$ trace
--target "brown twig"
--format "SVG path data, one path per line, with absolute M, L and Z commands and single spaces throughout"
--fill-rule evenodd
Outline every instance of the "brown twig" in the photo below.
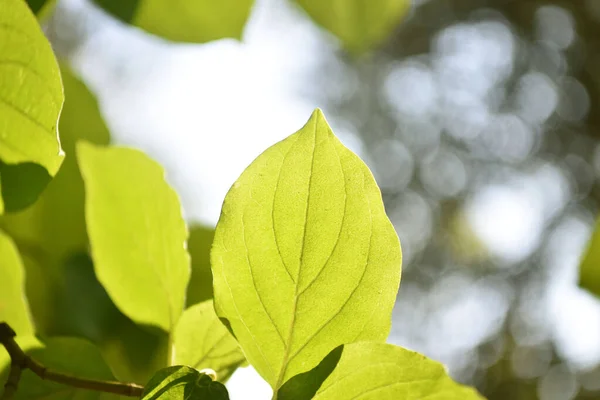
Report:
M 116 394 L 125 396 L 140 397 L 143 392 L 143 387 L 133 383 L 124 383 L 112 381 L 104 381 L 80 378 L 50 370 L 24 353 L 14 339 L 16 335 L 10 326 L 3 321 L 0 325 L 0 342 L 5 348 L 11 359 L 11 367 L 8 379 L 5 385 L 4 392 L 0 400 L 8 400 L 13 398 L 16 391 L 22 370 L 29 369 L 41 378 L 77 388 L 92 390 Z

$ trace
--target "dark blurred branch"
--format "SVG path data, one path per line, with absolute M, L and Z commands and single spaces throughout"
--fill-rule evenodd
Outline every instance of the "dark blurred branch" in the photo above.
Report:
M 0 325 L 0 342 L 5 348 L 11 359 L 11 364 L 9 376 L 6 382 L 3 394 L 0 396 L 0 400 L 8 400 L 13 398 L 16 392 L 21 375 L 23 369 L 29 369 L 41 378 L 77 388 L 104 392 L 133 397 L 140 397 L 143 392 L 143 387 L 133 383 L 123 383 L 119 382 L 95 380 L 80 378 L 50 370 L 27 355 L 23 351 L 16 342 L 14 338 L 16 335 L 12 328 L 3 321 Z

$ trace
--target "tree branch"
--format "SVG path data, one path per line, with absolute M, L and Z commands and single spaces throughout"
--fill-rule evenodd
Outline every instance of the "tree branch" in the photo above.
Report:
M 5 387 L 4 392 L 0 400 L 5 400 L 12 399 L 16 391 L 21 374 L 23 369 L 29 369 L 41 378 L 47 380 L 78 388 L 98 391 L 133 397 L 141 397 L 144 387 L 133 383 L 124 383 L 112 381 L 104 381 L 81 378 L 50 370 L 24 353 L 14 339 L 16 335 L 10 326 L 3 321 L 0 325 L 0 342 L 5 348 L 11 359 L 11 369 Z

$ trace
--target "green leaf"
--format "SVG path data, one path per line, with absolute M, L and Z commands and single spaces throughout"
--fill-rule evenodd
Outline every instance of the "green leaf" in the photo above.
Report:
M 174 331 L 175 364 L 187 365 L 199 370 L 209 368 L 215 371 L 219 380 L 223 382 L 246 360 L 237 342 L 216 316 L 212 299 L 193 306 L 184 311 Z
M 34 247 L 38 249 L 37 253 L 43 258 L 38 261 L 46 265 L 62 260 L 71 253 L 87 249 L 87 242 L 84 208 L 84 187 L 75 156 L 75 143 L 82 139 L 98 144 L 108 144 L 110 136 L 107 128 L 100 114 L 96 100 L 83 83 L 74 76 L 66 66 L 62 64 L 61 69 L 66 99 L 61 115 L 59 125 L 61 136 L 61 143 L 66 153 L 66 157 L 60 170 L 36 203 L 27 209 L 17 213 L 12 213 L 1 217 L 0 224 L 18 243 L 26 243 L 29 248 Z
M 50 45 L 41 30 L 39 24 L 24 0 L 0 0 L 0 82 L 0 186 L 2 197 L 0 201 L 0 215 L 5 211 L 14 211 L 29 206 L 42 191 L 50 180 L 57 172 L 64 156 L 58 137 L 57 125 L 64 99 L 59 69 Z M 26 181 L 28 185 L 16 185 L 17 181 L 21 182 Z M 37 164 L 40 168 L 33 167 L 32 163 Z M 5 188 L 8 184 L 10 191 Z
M 157 326 L 169 332 L 173 329 L 184 307 L 186 290 L 190 274 L 190 259 L 185 247 L 187 232 L 177 195 L 164 179 L 164 171 L 158 164 L 138 150 L 114 147 L 100 147 L 82 142 L 77 146 L 77 154 L 86 189 L 86 218 L 96 275 L 118 308 L 131 319 L 139 323 Z
M 24 288 L 23 265 L 17 249 L 13 241 L 4 232 L 0 231 L 0 280 L 2 288 L 0 291 L 0 321 L 7 322 L 17 333 L 25 335 L 33 333 L 33 328 L 30 319 L 28 307 L 25 299 Z
M 356 155 L 344 147 L 333 134 L 320 110 L 316 110 L 302 129 L 264 152 L 246 169 L 227 194 L 216 230 L 211 256 L 213 270 L 216 312 L 234 333 L 248 360 L 276 391 L 291 377 L 314 367 L 332 350 L 341 344 L 364 340 L 385 341 L 390 330 L 391 314 L 400 281 L 401 252 L 398 238 L 384 210 L 381 194 L 369 169 Z
M 49 369 L 83 378 L 114 381 L 114 377 L 97 349 L 87 341 L 75 338 L 49 338 L 44 343 L 40 343 L 29 337 L 17 339 L 20 345 L 24 341 L 26 345 L 26 353 Z M 66 399 L 93 400 L 97 399 L 108 400 L 119 399 L 118 396 L 96 391 L 84 390 L 42 379 L 27 369 L 21 377 L 16 395 L 15 400 L 61 400 Z M 0 375 L 6 375 L 7 364 Z
M 345 49 L 354 54 L 361 54 L 385 41 L 405 16 L 410 8 L 411 0 L 295 0 L 302 7 L 313 20 L 338 38 Z
M 591 238 L 580 266 L 579 285 L 597 296 L 600 296 L 600 218 L 596 223 L 595 229 Z
M 292 378 L 279 392 L 275 398 L 282 400 L 290 399 L 299 400 L 307 399 L 324 400 L 360 399 L 365 400 L 395 399 L 412 400 L 422 399 L 441 400 L 480 400 L 485 399 L 474 389 L 454 382 L 447 374 L 443 365 L 415 352 L 388 344 L 368 342 L 360 342 L 342 346 L 334 350 L 323 362 L 326 366 L 320 365 L 312 371 Z
M 212 275 L 210 264 L 210 251 L 214 237 L 214 230 L 200 226 L 190 227 L 189 237 L 187 246 L 191 259 L 191 269 L 192 269 L 190 281 L 187 292 L 187 305 L 190 306 L 201 302 L 213 298 Z
M 229 400 L 229 396 L 226 387 L 221 383 L 214 381 L 207 375 L 203 374 L 192 368 L 185 366 L 173 366 L 158 371 L 145 387 L 144 393 L 141 400 Z
M 43 19 L 49 12 L 54 6 L 57 0 L 27 0 L 27 3 L 34 14 L 35 13 L 39 18 Z
M 251 10 L 254 0 L 180 0 L 175 3 L 168 0 L 94 0 L 97 4 L 116 17 L 123 21 L 139 27 L 151 33 L 173 41 L 202 43 L 223 38 L 241 38 L 242 32 Z
M 65 269 L 66 261 L 75 253 L 85 252 L 87 248 L 87 239 L 84 210 L 84 189 L 75 155 L 75 142 L 82 138 L 101 144 L 108 143 L 109 133 L 100 115 L 96 100 L 81 81 L 76 78 L 65 65 L 61 65 L 61 72 L 67 100 L 62 111 L 59 124 L 61 135 L 61 143 L 67 154 L 60 170 L 34 205 L 22 211 L 3 215 L 0 219 L 0 226 L 13 237 L 19 247 L 24 258 L 27 272 L 27 295 L 38 332 L 44 334 L 67 333 L 75 335 L 81 332 L 69 332 L 65 324 L 72 326 L 73 319 L 69 308 L 63 308 L 62 304 L 71 305 L 58 300 L 81 288 L 66 284 L 72 273 L 78 275 L 82 268 Z M 104 308 L 102 304 L 97 304 L 99 309 Z M 98 287 L 97 282 L 92 282 Z

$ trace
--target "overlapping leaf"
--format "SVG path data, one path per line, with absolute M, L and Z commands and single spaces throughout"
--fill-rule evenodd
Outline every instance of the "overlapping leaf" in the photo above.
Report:
M 192 269 L 190 281 L 188 288 L 186 301 L 188 306 L 213 298 L 212 275 L 210 264 L 210 251 L 214 236 L 214 229 L 210 229 L 202 226 L 195 226 L 190 229 L 187 247 L 191 258 L 191 267 Z
M 0 322 L 6 322 L 21 334 L 25 335 L 33 333 L 33 329 L 30 319 L 28 307 L 26 303 L 24 292 L 25 286 L 24 287 L 23 265 L 17 249 L 13 241 L 4 232 L 0 231 L 0 280 L 1 284 L 0 297 Z
M 136 322 L 157 326 L 168 332 L 173 329 L 184 307 L 186 290 L 190 274 L 190 260 L 185 248 L 187 232 L 177 195 L 164 179 L 164 171 L 159 165 L 141 152 L 133 149 L 114 147 L 100 147 L 81 142 L 76 150 L 86 189 L 86 219 L 96 274 L 114 302 L 122 312 Z
M 229 396 L 226 387 L 219 382 L 214 381 L 207 375 L 203 374 L 192 368 L 185 366 L 173 366 L 158 371 L 145 387 L 144 393 L 141 400 L 229 400 Z
M 180 0 L 175 2 L 167 0 L 95 0 L 96 3 L 115 16 L 123 21 L 139 27 L 153 34 L 175 41 L 202 43 L 223 38 L 241 38 L 243 29 L 254 2 L 253 0 Z
M 344 48 L 355 54 L 360 54 L 382 43 L 393 31 L 399 24 L 408 11 L 410 6 L 411 0 L 295 0 L 310 15 L 313 20 L 338 37 Z
M 64 99 L 59 69 L 50 45 L 43 34 L 35 17 L 24 0 L 0 0 L 0 72 L 0 214 L 6 211 L 16 211 L 32 204 L 58 170 L 64 155 L 61 149 L 57 129 L 59 117 Z
M 199 370 L 209 368 L 215 371 L 219 380 L 223 382 L 244 362 L 245 358 L 237 342 L 219 320 L 215 313 L 212 300 L 208 300 L 188 308 L 182 315 L 174 332 L 175 364 L 187 365 Z
M 421 399 L 442 400 L 484 400 L 481 396 L 472 388 L 454 382 L 447 374 L 442 364 L 429 359 L 417 353 L 389 344 L 366 342 L 359 342 L 338 347 L 328 355 L 319 366 L 311 371 L 292 378 L 279 392 L 276 398 L 280 400 L 330 400 L 353 399 L 371 400 L 392 399 L 415 400 Z
M 333 134 L 320 110 L 316 110 L 302 129 L 264 152 L 244 172 L 227 194 L 215 235 L 211 256 L 217 314 L 229 325 L 243 349 L 248 360 L 271 385 L 275 391 L 292 376 L 313 368 L 332 350 L 339 345 L 361 340 L 385 341 L 389 332 L 391 315 L 400 279 L 401 254 L 398 239 L 390 222 L 385 214 L 380 192 L 368 168 L 358 157 L 343 146 Z

